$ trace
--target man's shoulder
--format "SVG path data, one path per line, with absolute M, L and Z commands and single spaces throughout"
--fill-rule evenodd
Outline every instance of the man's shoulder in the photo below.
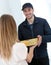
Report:
M 45 21 L 47 19 L 40 17 L 35 17 L 39 20 Z
M 48 21 L 44 18 L 40 17 L 36 17 L 36 20 L 40 23 L 41 22 L 42 23 L 46 23 Z
M 22 23 L 20 23 L 18 27 L 20 27 L 24 26 L 25 22 L 24 20 Z

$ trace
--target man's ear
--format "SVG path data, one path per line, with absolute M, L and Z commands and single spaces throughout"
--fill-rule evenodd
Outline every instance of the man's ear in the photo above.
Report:
M 34 13 L 34 8 L 33 11 Z

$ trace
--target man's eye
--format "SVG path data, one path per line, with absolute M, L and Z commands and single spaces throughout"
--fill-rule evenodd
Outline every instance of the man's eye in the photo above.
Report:
M 27 10 L 30 11 L 30 9 Z

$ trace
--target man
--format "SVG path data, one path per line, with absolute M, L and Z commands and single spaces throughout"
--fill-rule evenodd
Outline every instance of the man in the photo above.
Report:
M 34 51 L 34 55 L 32 61 L 29 63 L 27 64 L 32 65 L 49 65 L 49 60 L 47 50 L 47 42 L 51 42 L 51 30 L 49 25 L 45 19 L 38 17 L 37 17 L 33 14 L 34 10 L 32 4 L 30 3 L 25 3 L 22 8 L 22 10 L 26 18 L 24 22 L 19 25 L 18 30 L 18 35 L 20 40 L 24 40 L 38 37 L 39 41 L 38 40 L 38 45 L 35 49 Z M 29 51 L 29 46 L 28 48 L 28 53 Z

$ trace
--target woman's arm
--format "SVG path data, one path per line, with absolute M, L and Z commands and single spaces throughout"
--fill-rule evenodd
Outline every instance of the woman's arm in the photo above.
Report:
M 29 52 L 27 55 L 27 58 L 26 60 L 29 64 L 31 62 L 33 57 L 33 53 L 34 49 L 37 45 L 30 47 Z

